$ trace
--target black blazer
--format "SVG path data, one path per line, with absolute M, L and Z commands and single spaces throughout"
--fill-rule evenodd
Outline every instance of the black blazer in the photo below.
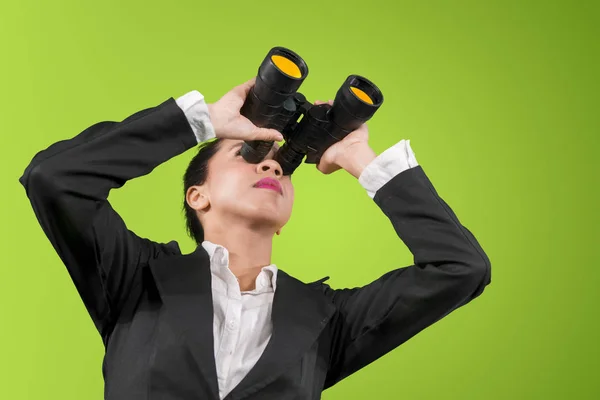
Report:
M 184 114 L 171 97 L 158 106 L 140 111 L 121 122 L 101 122 L 90 127 L 73 138 L 56 143 L 35 156 L 20 179 L 42 228 L 64 263 L 103 340 L 106 351 L 103 364 L 106 399 L 117 400 L 158 399 L 162 400 L 218 399 L 218 388 L 213 349 L 211 280 L 208 255 L 201 245 L 192 254 L 182 255 L 177 242 L 157 243 L 132 233 L 107 201 L 110 190 L 121 186 L 130 179 L 147 174 L 160 164 L 196 145 L 196 139 Z M 337 290 L 324 283 L 327 278 L 306 285 L 280 269 L 272 312 L 273 328 L 272 338 L 257 364 L 234 390 L 226 396 L 226 400 L 249 399 L 320 399 L 322 391 L 389 352 L 425 328 L 481 294 L 490 280 L 490 262 L 475 238 L 459 221 L 451 209 L 439 196 L 420 166 L 400 173 L 377 192 L 374 201 L 389 218 L 398 235 L 414 256 L 414 265 L 390 271 L 365 287 Z

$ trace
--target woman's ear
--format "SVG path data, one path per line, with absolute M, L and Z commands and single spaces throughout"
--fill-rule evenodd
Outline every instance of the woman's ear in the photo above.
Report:
M 276 233 L 278 235 L 282 234 L 281 233 L 281 228 L 277 230 Z
M 193 209 L 197 211 L 205 211 L 210 205 L 210 201 L 207 195 L 203 193 L 201 186 L 191 186 L 186 193 L 186 201 L 189 206 Z

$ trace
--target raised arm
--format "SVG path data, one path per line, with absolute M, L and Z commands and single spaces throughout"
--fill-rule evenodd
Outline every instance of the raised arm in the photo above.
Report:
M 160 164 L 194 146 L 197 140 L 184 113 L 172 97 L 158 106 L 140 111 L 120 122 L 100 122 L 88 128 L 73 138 L 55 143 L 35 156 L 20 179 L 25 189 L 40 225 L 65 265 L 85 305 L 101 335 L 105 337 L 119 311 L 138 268 L 160 254 L 180 252 L 176 242 L 165 245 L 141 238 L 129 230 L 107 200 L 110 190 L 121 187 L 129 180 L 147 174 Z
M 408 141 L 402 141 L 376 158 L 364 148 L 353 153 L 357 158 L 364 157 L 342 165 L 367 165 L 356 169 L 349 168 L 365 188 L 370 196 L 390 220 L 397 234 L 414 255 L 414 265 L 390 271 L 368 285 L 359 288 L 335 290 L 323 283 L 323 290 L 336 306 L 338 311 L 336 319 L 333 346 L 326 386 L 329 387 L 397 347 L 419 332 L 480 295 L 491 280 L 491 270 L 490 261 L 477 241 L 468 229 L 464 227 L 449 206 L 438 194 L 422 168 L 418 164 Z

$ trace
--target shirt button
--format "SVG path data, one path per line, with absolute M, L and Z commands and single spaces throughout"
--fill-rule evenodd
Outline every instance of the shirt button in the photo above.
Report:
M 228 327 L 231 329 L 234 329 L 235 327 L 235 322 L 234 320 L 230 320 L 228 323 Z

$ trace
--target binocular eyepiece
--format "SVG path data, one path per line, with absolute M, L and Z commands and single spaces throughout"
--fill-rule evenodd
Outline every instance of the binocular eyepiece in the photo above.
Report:
M 349 75 L 337 92 L 332 106 L 328 104 L 312 105 L 298 90 L 308 74 L 308 66 L 300 56 L 288 49 L 281 47 L 274 47 L 269 52 L 259 67 L 256 81 L 240 111 L 242 115 L 259 127 L 276 129 L 284 135 L 285 142 L 275 155 L 275 160 L 281 165 L 284 175 L 291 175 L 302 162 L 310 164 L 317 164 L 325 150 L 349 134 L 371 118 L 383 102 L 383 94 L 370 80 L 358 75 Z M 241 150 L 241 155 L 248 163 L 260 163 L 272 149 L 273 141 L 245 141 Z

